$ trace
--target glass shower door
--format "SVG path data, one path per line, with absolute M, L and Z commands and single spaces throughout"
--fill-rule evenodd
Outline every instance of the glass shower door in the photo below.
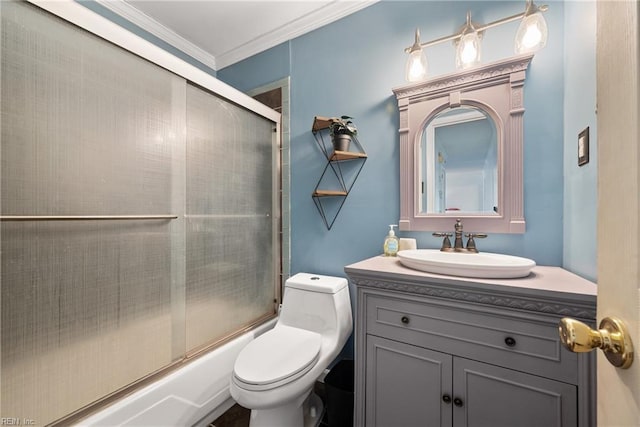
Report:
M 194 352 L 215 340 L 223 338 L 267 315 L 272 315 L 275 309 L 273 284 L 276 277 L 274 258 L 276 252 L 273 215 L 276 190 L 273 181 L 276 166 L 274 162 L 273 123 L 195 86 L 187 85 L 187 163 L 186 210 L 186 346 L 189 353 Z

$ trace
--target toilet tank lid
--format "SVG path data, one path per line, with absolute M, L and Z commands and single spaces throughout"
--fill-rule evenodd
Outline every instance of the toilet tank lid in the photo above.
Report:
M 347 286 L 347 281 L 345 278 L 306 273 L 297 273 L 286 281 L 285 287 L 317 292 L 328 293 L 336 293 Z

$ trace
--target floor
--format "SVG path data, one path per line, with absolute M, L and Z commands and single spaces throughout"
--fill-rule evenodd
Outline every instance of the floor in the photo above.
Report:
M 249 421 L 250 411 L 244 408 L 237 404 L 234 405 L 220 417 L 211 423 L 208 427 L 249 427 Z
M 237 404 L 235 404 L 220 417 L 211 423 L 208 427 L 249 427 L 250 411 Z M 324 384 L 320 382 L 316 382 L 314 389 L 324 402 L 325 401 Z M 326 412 L 320 427 L 328 427 L 326 420 Z

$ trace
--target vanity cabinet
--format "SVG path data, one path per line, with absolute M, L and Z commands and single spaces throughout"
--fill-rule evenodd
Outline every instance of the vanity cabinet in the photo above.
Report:
M 543 344 L 553 344 L 553 337 L 533 335 L 509 323 L 508 317 L 503 319 L 506 327 L 497 330 L 462 322 L 476 338 L 465 339 L 462 333 L 457 337 L 426 330 L 418 326 L 412 327 L 412 323 L 428 323 L 434 319 L 396 306 L 397 299 L 381 299 L 383 307 L 370 300 L 367 304 L 371 311 L 397 309 L 394 316 L 407 321 L 402 327 L 411 332 L 431 334 L 442 339 L 459 339 L 470 351 L 453 351 L 445 342 L 440 345 L 430 344 L 419 339 L 408 341 L 449 352 L 434 351 L 424 347 L 393 340 L 403 333 L 376 335 L 380 328 L 367 327 L 367 347 L 366 426 L 484 426 L 553 427 L 577 425 L 576 386 L 562 382 L 450 354 L 458 353 L 499 364 L 514 366 L 529 372 L 537 372 L 526 362 L 539 356 L 545 357 L 542 353 L 532 354 L 527 347 L 533 341 L 544 340 Z M 515 353 L 514 364 L 498 357 L 488 358 L 473 354 L 474 349 L 481 353 L 483 345 L 494 346 L 492 335 L 504 337 L 505 343 L 494 347 L 499 352 L 502 345 L 505 351 Z M 559 365 L 576 365 L 575 360 L 565 360 Z M 458 317 L 449 316 L 446 321 L 455 322 Z
M 389 257 L 376 257 L 344 268 L 357 290 L 356 313 L 356 380 L 355 425 L 370 427 L 464 426 L 511 427 L 595 426 L 595 358 L 592 353 L 582 354 L 571 353 L 559 344 L 557 322 L 564 316 L 576 317 L 593 326 L 595 322 L 595 285 L 559 268 L 537 266 L 528 278 L 510 280 L 464 279 L 418 272 L 401 266 L 397 260 Z

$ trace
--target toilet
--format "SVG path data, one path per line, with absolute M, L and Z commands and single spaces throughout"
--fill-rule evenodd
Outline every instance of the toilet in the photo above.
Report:
M 353 325 L 347 280 L 343 278 L 303 273 L 299 273 L 286 280 L 281 311 L 275 327 L 252 341 L 239 353 L 235 363 L 230 386 L 231 395 L 239 405 L 251 410 L 250 427 L 311 427 L 319 425 L 323 411 L 322 402 L 312 390 L 317 379 L 340 352 L 351 333 Z

